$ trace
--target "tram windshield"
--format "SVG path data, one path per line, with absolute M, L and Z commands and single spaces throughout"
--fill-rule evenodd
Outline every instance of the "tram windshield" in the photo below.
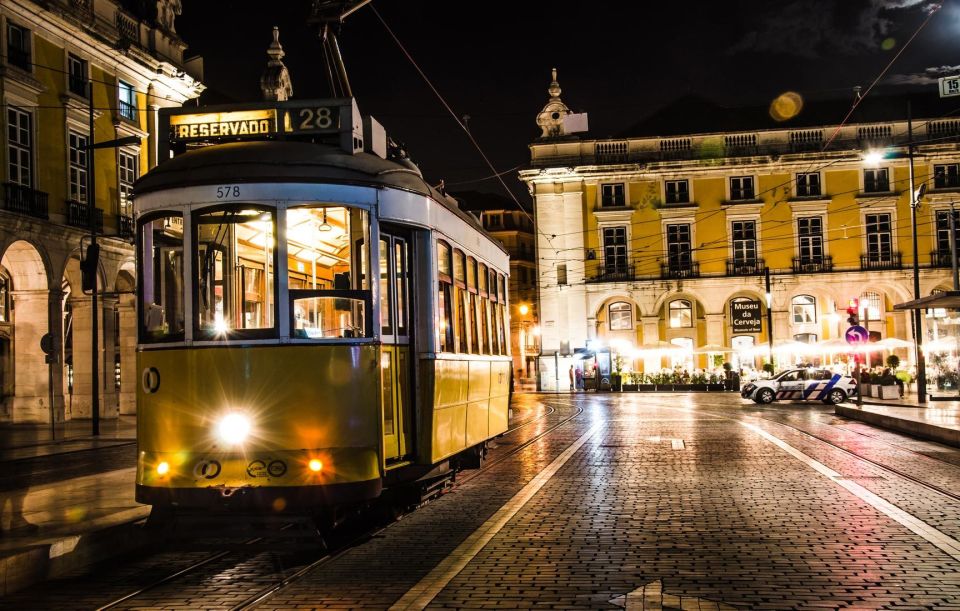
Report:
M 362 272 L 366 264 L 364 253 L 365 237 L 368 233 L 368 220 L 366 211 L 345 207 L 321 205 L 288 209 L 286 230 L 288 265 L 288 283 L 291 305 L 291 336 L 303 339 L 350 338 L 364 337 L 369 334 L 368 319 L 369 296 L 366 275 Z
M 207 338 L 251 330 L 268 330 L 275 327 L 274 265 L 274 229 L 275 211 L 250 206 L 201 212 L 194 216 L 197 249 L 195 254 L 197 323 L 199 333 Z

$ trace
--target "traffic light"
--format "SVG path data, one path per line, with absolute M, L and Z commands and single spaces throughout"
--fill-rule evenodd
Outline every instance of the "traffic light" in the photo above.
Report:
M 97 274 L 100 248 L 97 244 L 92 244 L 86 248 L 86 254 L 80 263 L 82 292 L 92 292 L 96 290 L 97 284 Z
M 850 326 L 854 326 L 859 325 L 859 299 L 851 299 L 849 303 L 849 307 L 847 309 L 848 316 L 847 321 Z

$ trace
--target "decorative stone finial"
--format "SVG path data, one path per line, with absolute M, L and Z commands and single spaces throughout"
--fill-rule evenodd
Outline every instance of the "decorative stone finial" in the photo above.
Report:
M 547 103 L 537 117 L 537 123 L 540 127 L 542 131 L 541 138 L 559 137 L 565 135 L 564 124 L 564 116 L 571 114 L 570 109 L 564 104 L 560 98 L 561 89 L 557 79 L 557 71 L 555 67 L 552 70 L 552 81 L 549 86 L 548 91 L 550 98 Z
M 279 28 L 275 26 L 273 30 L 273 40 L 267 50 L 269 58 L 267 66 L 260 80 L 261 89 L 265 100 L 270 101 L 281 101 L 288 100 L 293 94 L 292 82 L 288 71 L 282 60 L 285 54 L 279 41 Z

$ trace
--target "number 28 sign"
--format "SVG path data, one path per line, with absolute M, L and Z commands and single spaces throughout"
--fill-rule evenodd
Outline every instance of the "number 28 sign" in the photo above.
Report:
M 338 132 L 340 128 L 340 106 L 327 106 L 305 105 L 301 107 L 285 107 L 284 131 L 288 133 L 329 133 Z

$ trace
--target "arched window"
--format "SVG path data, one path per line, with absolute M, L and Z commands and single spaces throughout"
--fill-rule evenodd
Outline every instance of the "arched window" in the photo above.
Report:
M 876 292 L 869 291 L 862 294 L 860 301 L 860 316 L 861 320 L 877 321 L 881 320 L 881 316 L 883 303 L 880 294 Z
M 686 300 L 676 300 L 669 303 L 669 328 L 686 328 L 692 326 L 692 305 L 690 301 Z
M 626 302 L 617 302 L 609 305 L 609 328 L 611 331 L 620 330 L 629 330 L 633 329 L 633 306 Z
M 816 323 L 816 299 L 808 295 L 799 295 L 793 298 L 792 303 L 793 321 L 795 324 Z

